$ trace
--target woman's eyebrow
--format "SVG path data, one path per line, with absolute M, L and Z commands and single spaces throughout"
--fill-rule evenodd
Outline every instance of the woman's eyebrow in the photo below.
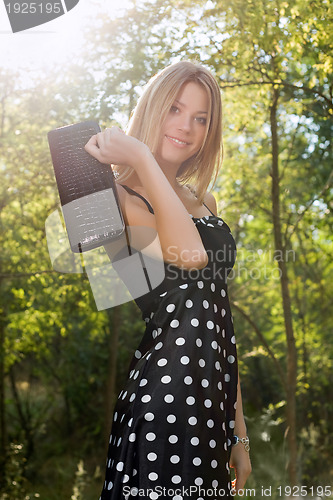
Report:
M 185 107 L 185 104 L 180 101 L 176 99 L 175 102 L 176 103 L 184 107 Z M 208 112 L 206 111 L 198 111 L 195 113 L 202 114 L 208 114 Z

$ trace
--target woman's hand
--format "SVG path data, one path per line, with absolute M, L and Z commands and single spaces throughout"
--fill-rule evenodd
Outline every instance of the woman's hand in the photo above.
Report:
M 233 488 L 235 489 L 236 493 L 243 488 L 252 470 L 252 468 L 249 453 L 245 449 L 242 443 L 238 443 L 237 445 L 232 446 L 231 454 L 230 459 L 230 467 L 235 468 L 235 473 L 236 479 L 232 483 Z
M 136 138 L 126 135 L 122 130 L 117 127 L 112 127 L 104 130 L 104 131 L 92 136 L 85 146 L 86 151 L 102 163 L 107 164 L 114 164 L 128 166 L 134 168 L 141 162 L 138 161 L 143 154 L 147 154 L 149 150 L 147 146 Z

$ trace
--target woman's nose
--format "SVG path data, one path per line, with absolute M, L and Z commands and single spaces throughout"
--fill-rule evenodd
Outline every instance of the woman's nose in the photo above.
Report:
M 182 130 L 186 132 L 189 132 L 191 129 L 191 119 L 189 116 L 183 115 L 180 118 L 179 123 L 178 125 L 180 130 Z

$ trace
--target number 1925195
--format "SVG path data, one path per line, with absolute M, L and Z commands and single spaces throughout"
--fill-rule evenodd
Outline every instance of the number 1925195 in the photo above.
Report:
M 279 486 L 277 489 L 279 496 L 294 497 L 298 497 L 300 496 L 305 497 L 309 496 L 314 497 L 330 497 L 332 493 L 332 488 L 329 486 L 313 486 L 309 487 L 305 486 Z
M 20 3 L 16 2 L 12 4 L 6 4 L 7 11 L 10 15 L 11 13 L 20 14 L 62 14 L 62 7 L 60 2 L 51 3 L 51 2 L 46 3 L 30 2 L 32 3 L 26 2 Z

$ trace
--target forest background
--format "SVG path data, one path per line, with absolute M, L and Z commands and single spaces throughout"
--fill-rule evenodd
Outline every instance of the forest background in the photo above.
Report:
M 303 485 L 303 492 L 314 498 L 333 498 L 330 488 L 333 476 L 333 438 L 332 307 L 333 271 L 332 254 L 333 6 L 331 0 L 221 0 L 205 2 L 153 0 L 135 3 L 114 17 L 95 7 L 91 26 L 85 29 L 83 46 L 65 62 L 50 64 L 47 70 L 34 72 L 30 68 L 0 69 L 0 191 L 1 223 L 0 296 L 0 499 L 98 500 L 102 483 L 113 404 L 125 378 L 129 362 L 144 330 L 140 312 L 132 302 L 98 312 L 86 274 L 54 272 L 50 263 L 45 236 L 45 219 L 60 206 L 47 141 L 47 132 L 53 128 L 96 117 L 103 128 L 116 124 L 124 127 L 144 83 L 163 66 L 183 58 L 200 61 L 213 71 L 221 88 L 224 111 L 224 165 L 213 191 L 218 203 L 218 213 L 229 223 L 238 246 L 238 258 L 229 287 L 237 339 L 245 411 L 254 471 L 247 484 L 260 497 L 261 487 L 272 487 L 270 498 L 288 497 L 288 487 Z

